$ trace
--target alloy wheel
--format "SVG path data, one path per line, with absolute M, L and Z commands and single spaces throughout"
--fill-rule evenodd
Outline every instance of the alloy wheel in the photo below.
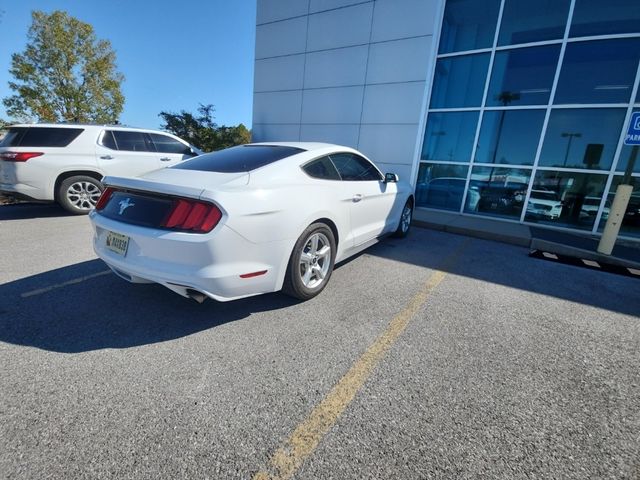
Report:
M 411 223 L 412 211 L 412 206 L 408 203 L 407 203 L 404 208 L 402 213 L 401 220 L 401 229 L 403 233 L 406 233 L 409 229 Z
M 331 264 L 331 245 L 327 236 L 318 232 L 311 235 L 305 243 L 300 257 L 299 268 L 300 277 L 305 287 L 312 289 L 316 288 L 323 283 L 329 271 Z
M 101 195 L 101 191 L 98 186 L 90 182 L 84 181 L 77 181 L 79 182 L 72 183 L 67 190 L 66 196 L 70 204 L 78 209 L 87 211 L 93 209 Z

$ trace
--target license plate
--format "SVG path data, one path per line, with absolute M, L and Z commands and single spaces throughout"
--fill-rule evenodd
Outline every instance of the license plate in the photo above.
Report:
M 129 240 L 128 236 L 113 232 L 108 232 L 106 240 L 106 247 L 111 250 L 120 255 L 125 256 L 127 252 Z

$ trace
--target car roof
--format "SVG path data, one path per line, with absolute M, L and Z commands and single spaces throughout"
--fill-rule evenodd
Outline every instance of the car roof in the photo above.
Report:
M 298 148 L 307 151 L 327 149 L 342 149 L 350 151 L 353 149 L 350 147 L 328 143 L 316 142 L 260 142 L 258 143 L 252 143 L 248 145 L 280 146 Z
M 80 123 L 21 123 L 19 124 L 12 124 L 7 126 L 6 128 L 22 127 L 20 128 L 33 127 L 58 128 L 101 128 L 99 129 L 105 128 L 129 131 L 133 130 L 138 131 L 153 132 L 170 133 L 158 130 L 127 126 L 126 125 L 104 124 Z
M 288 147 L 300 149 L 301 151 L 295 154 L 283 158 L 264 167 L 277 168 L 278 165 L 303 164 L 308 161 L 321 156 L 334 154 L 343 152 L 348 153 L 353 153 L 367 157 L 361 152 L 349 146 L 319 142 L 261 142 L 242 145 L 247 147 L 254 146 L 269 146 Z

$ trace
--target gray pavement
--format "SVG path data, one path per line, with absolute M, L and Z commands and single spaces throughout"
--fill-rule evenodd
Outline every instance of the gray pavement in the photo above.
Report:
M 528 258 L 526 248 L 417 228 L 404 240 L 387 239 L 337 269 L 324 293 L 310 302 L 298 303 L 278 293 L 224 304 L 207 301 L 201 306 L 154 285 L 133 286 L 104 271 L 105 267 L 91 252 L 88 219 L 67 216 L 54 206 L 0 207 L 0 421 L 0 478 L 249 478 L 266 466 L 273 454 L 403 309 L 453 251 L 465 244 L 459 256 L 348 406 L 293 478 L 630 478 L 640 478 L 640 282 L 636 279 Z M 50 290 L 27 297 L 23 294 L 54 286 Z

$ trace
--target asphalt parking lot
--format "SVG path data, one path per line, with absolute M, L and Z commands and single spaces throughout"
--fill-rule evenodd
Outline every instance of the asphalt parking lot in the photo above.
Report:
M 0 478 L 294 478 L 301 479 L 420 478 L 640 478 L 640 280 L 529 258 L 527 249 L 417 228 L 404 240 L 387 239 L 337 269 L 323 294 L 303 304 L 277 293 L 224 304 L 208 301 L 201 305 L 153 285 L 130 285 L 109 273 L 92 252 L 88 219 L 66 215 L 55 206 L 0 206 Z

